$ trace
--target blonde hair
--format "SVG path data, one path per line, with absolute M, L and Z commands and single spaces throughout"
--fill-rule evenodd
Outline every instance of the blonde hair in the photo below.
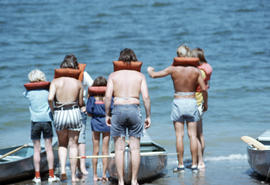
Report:
M 32 70 L 30 73 L 29 71 L 28 78 L 31 83 L 32 82 L 46 81 L 46 77 L 44 73 L 41 71 L 37 69 Z
M 190 57 L 191 55 L 190 49 L 185 45 L 180 45 L 177 49 L 177 56 L 180 57 Z

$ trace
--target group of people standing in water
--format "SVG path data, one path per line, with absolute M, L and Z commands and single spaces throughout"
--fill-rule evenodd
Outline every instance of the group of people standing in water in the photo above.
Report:
M 78 181 L 76 174 L 77 169 L 84 175 L 88 174 L 85 165 L 85 159 L 80 158 L 78 166 L 78 156 L 85 156 L 85 133 L 87 115 L 92 117 L 91 122 L 93 150 L 93 155 L 99 155 L 99 141 L 102 136 L 102 155 L 108 154 L 110 136 L 114 139 L 116 165 L 119 185 L 124 185 L 124 164 L 125 136 L 129 137 L 128 144 L 130 148 L 132 161 L 132 173 L 131 184 L 136 185 L 140 161 L 140 139 L 143 135 L 143 129 L 149 128 L 151 124 L 151 107 L 146 78 L 140 71 L 142 63 L 138 61 L 133 50 L 126 48 L 120 52 L 119 60 L 114 63 L 115 71 L 110 74 L 107 81 L 105 77 L 99 76 L 94 81 L 78 62 L 74 55 L 67 55 L 62 62 L 58 73 L 47 88 L 41 85 L 34 89 L 29 87 L 24 94 L 29 101 L 29 108 L 31 116 L 31 138 L 34 144 L 34 155 L 35 177 L 33 181 L 37 183 L 41 182 L 39 170 L 40 154 L 40 140 L 42 132 L 45 142 L 49 171 L 49 182 L 66 180 L 66 161 L 69 152 L 71 175 L 72 182 Z M 193 172 L 205 167 L 203 160 L 204 142 L 202 131 L 202 115 L 207 109 L 208 96 L 207 91 L 212 69 L 205 59 L 203 50 L 199 48 L 191 50 L 186 45 L 181 45 L 177 50 L 178 59 L 183 60 L 157 72 L 151 67 L 147 68 L 149 76 L 155 78 L 171 75 L 175 91 L 171 114 L 171 118 L 175 128 L 178 165 L 173 172 L 185 171 L 183 157 L 184 147 L 183 142 L 184 132 L 184 125 L 186 121 L 192 158 L 192 164 L 191 168 Z M 60 179 L 54 175 L 53 166 L 54 157 L 52 150 L 52 122 L 58 137 L 58 153 L 60 164 Z M 107 169 L 107 158 L 103 158 L 103 171 L 101 179 L 97 174 L 97 157 L 92 160 L 93 166 L 93 181 L 107 181 L 106 173 Z M 32 70 L 28 76 L 30 84 L 37 84 L 46 81 L 45 74 L 39 70 Z M 142 97 L 146 115 L 143 122 L 140 107 L 140 94 Z M 188 58 L 192 59 L 196 58 L 192 64 Z M 99 87 L 105 87 L 102 92 Z M 94 87 L 98 88 L 97 92 Z

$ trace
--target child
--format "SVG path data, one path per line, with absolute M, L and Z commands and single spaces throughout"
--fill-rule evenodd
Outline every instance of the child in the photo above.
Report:
M 92 134 L 93 150 L 93 155 L 98 155 L 99 153 L 99 146 L 100 136 L 102 132 L 102 155 L 108 155 L 109 144 L 110 134 L 110 128 L 106 125 L 105 118 L 105 110 L 104 99 L 105 91 L 104 89 L 104 93 L 97 95 L 90 95 L 87 102 L 87 106 L 86 109 L 89 116 L 92 116 L 91 123 Z M 97 165 L 98 159 L 94 158 L 92 159 L 93 167 L 93 180 L 96 181 L 101 181 L 105 182 L 109 180 L 106 176 L 107 166 L 107 158 L 103 158 L 102 160 L 103 166 L 103 174 L 101 179 L 97 175 Z M 100 76 L 94 80 L 92 87 L 99 86 L 105 86 L 107 85 L 107 81 L 104 77 Z
M 205 145 L 205 143 L 203 133 L 202 122 L 203 112 L 205 112 L 207 110 L 208 106 L 208 101 L 207 99 L 203 99 L 202 94 L 200 88 L 198 88 L 196 93 L 195 95 L 197 102 L 199 112 L 200 116 L 200 120 L 198 121 L 197 130 L 198 150 L 198 168 L 201 169 L 205 168 L 205 164 L 203 160 L 203 156 Z M 212 68 L 209 63 L 208 65 L 206 58 L 205 60 L 204 51 L 200 48 L 196 48 L 191 51 L 192 58 L 193 57 L 199 58 L 200 62 L 200 64 L 198 67 L 200 70 L 203 78 L 207 87 L 207 90 L 209 87 L 209 83 L 211 76 L 212 72 Z
M 36 183 L 41 183 L 40 172 L 40 143 L 41 133 L 43 133 L 43 137 L 45 141 L 45 145 L 47 157 L 48 166 L 49 170 L 49 175 L 48 182 L 52 182 L 59 181 L 59 178 L 54 175 L 53 164 L 54 166 L 54 158 L 52 146 L 52 140 L 53 134 L 51 120 L 52 122 L 52 118 L 48 102 L 48 90 L 41 88 L 31 90 L 26 90 L 23 95 L 28 99 L 29 103 L 29 109 L 31 117 L 31 138 L 33 142 L 34 148 L 34 154 L 33 158 L 35 171 L 35 177 L 32 181 Z M 29 80 L 31 86 L 31 83 L 39 84 L 37 83 L 46 81 L 45 75 L 41 70 L 36 69 L 31 71 L 28 75 Z

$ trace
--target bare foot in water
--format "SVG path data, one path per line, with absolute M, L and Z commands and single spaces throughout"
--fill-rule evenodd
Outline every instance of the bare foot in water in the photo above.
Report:
M 94 175 L 93 180 L 94 182 L 99 181 L 101 181 L 103 179 L 98 177 L 99 176 Z
M 131 185 L 138 185 L 140 184 L 136 181 L 137 182 L 131 182 Z
M 60 180 L 63 181 L 67 180 L 67 176 L 66 173 L 62 173 L 60 176 Z
M 72 178 L 72 184 L 73 184 L 80 181 L 80 179 L 76 177 L 77 178 Z
M 205 169 L 205 164 L 206 163 L 202 162 L 198 164 L 198 169 Z
M 88 171 L 85 169 L 80 171 L 82 172 L 81 173 L 84 175 L 88 175 Z
M 102 181 L 103 183 L 108 181 L 108 178 L 106 177 L 102 177 Z

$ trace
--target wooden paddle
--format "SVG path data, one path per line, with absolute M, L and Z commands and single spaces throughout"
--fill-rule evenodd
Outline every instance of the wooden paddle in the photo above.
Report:
M 250 146 L 254 147 L 259 150 L 265 150 L 269 149 L 269 148 L 257 140 L 249 136 L 242 136 L 241 139 L 242 140 Z
M 28 146 L 28 144 L 25 144 L 21 146 L 5 154 L 1 156 L 0 155 L 0 159 L 2 159 L 22 149 L 23 149 L 23 148 Z

